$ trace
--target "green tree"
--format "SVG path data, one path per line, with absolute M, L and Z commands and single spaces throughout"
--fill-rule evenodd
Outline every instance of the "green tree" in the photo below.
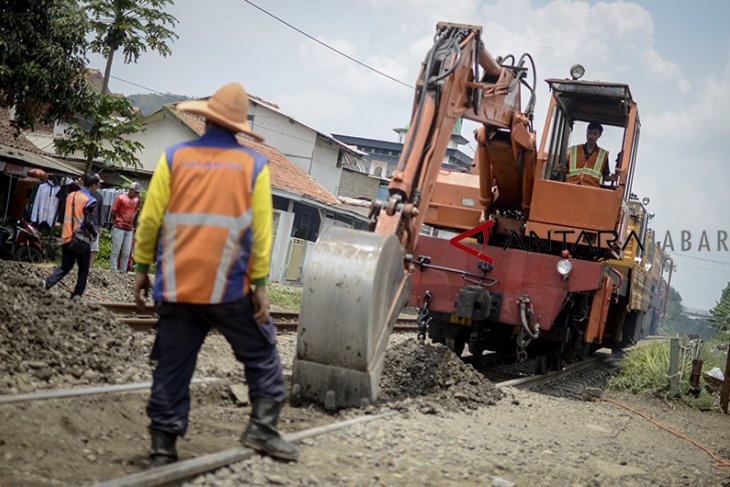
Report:
M 52 123 L 56 121 L 71 118 L 77 113 L 85 111 L 92 100 L 92 95 L 86 87 L 84 80 L 87 44 L 85 37 L 91 25 L 75 0 L 36 0 L 30 1 L 0 0 L 0 92 L 0 107 L 15 107 L 15 119 L 13 123 L 17 130 L 32 129 L 36 122 Z
M 659 325 L 664 333 L 673 334 L 679 333 L 681 334 L 687 320 L 687 316 L 684 312 L 682 304 L 682 298 L 680 294 L 677 290 L 670 286 L 668 300 L 666 306 L 666 312 Z
M 57 151 L 64 156 L 78 152 L 82 152 L 86 160 L 85 173 L 90 173 L 94 160 L 100 160 L 107 164 L 119 166 L 140 166 L 137 154 L 143 147 L 139 142 L 133 141 L 125 137 L 143 130 L 138 117 L 134 112 L 129 101 L 122 97 L 100 93 L 96 97 L 91 109 L 85 118 L 79 117 L 72 121 L 66 132 L 66 137 L 55 141 Z
M 729 282 L 723 291 L 720 300 L 714 308 L 710 310 L 711 316 L 708 320 L 711 326 L 726 336 L 730 335 L 730 284 Z
M 94 34 L 91 46 L 94 51 L 99 52 L 106 57 L 106 64 L 102 92 L 107 93 L 114 55 L 121 48 L 125 63 L 137 62 L 141 52 L 146 52 L 148 48 L 165 56 L 172 54 L 168 44 L 178 37 L 172 30 L 178 19 L 163 11 L 167 4 L 171 4 L 173 0 L 84 0 Z

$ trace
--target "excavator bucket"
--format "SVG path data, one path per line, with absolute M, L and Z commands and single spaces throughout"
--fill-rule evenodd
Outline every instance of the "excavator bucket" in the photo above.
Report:
M 297 350 L 293 370 L 292 396 L 295 401 L 307 400 L 322 404 L 328 409 L 365 406 L 377 398 L 387 342 L 393 325 L 409 294 L 410 280 L 404 272 L 403 264 L 404 252 L 397 237 L 338 227 L 330 227 L 319 239 L 304 269 L 303 293 L 299 319 Z

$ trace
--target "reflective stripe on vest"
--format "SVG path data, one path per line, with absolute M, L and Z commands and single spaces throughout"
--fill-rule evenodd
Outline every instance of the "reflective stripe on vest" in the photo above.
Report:
M 606 157 L 606 150 L 599 148 L 595 163 L 592 168 L 587 166 L 581 167 L 577 167 L 578 148 L 583 146 L 572 146 L 569 150 L 569 177 L 578 177 L 584 174 L 597 179 L 600 180 L 602 173 L 602 169 L 603 163 Z M 587 165 L 588 160 L 586 160 Z
M 213 127 L 198 139 L 168 148 L 165 155 L 170 173 L 170 197 L 160 229 L 156 254 L 158 263 L 153 293 L 154 298 L 159 301 L 195 304 L 218 304 L 243 299 L 250 289 L 250 271 L 253 243 L 253 212 L 251 208 L 253 191 L 259 173 L 266 163 L 266 157 L 256 151 L 241 146 L 231 132 Z
M 62 235 L 62 239 L 65 244 L 71 241 L 74 231 L 81 226 L 84 220 L 84 209 L 91 198 L 80 190 L 72 193 L 67 197 L 64 218 L 64 223 Z M 76 197 L 80 195 L 81 197 L 81 201 Z M 73 209 L 74 214 L 71 213 Z
M 221 303 L 227 282 L 227 273 L 238 250 L 240 237 L 251 224 L 252 216 L 250 208 L 246 213 L 236 217 L 217 214 L 199 213 L 166 213 L 164 220 L 164 242 L 163 263 L 164 286 L 165 294 L 168 300 L 174 302 L 177 298 L 176 294 L 175 255 L 174 249 L 177 229 L 180 226 L 212 227 L 227 228 L 228 232 L 219 264 L 216 270 L 213 290 L 210 300 L 211 304 Z

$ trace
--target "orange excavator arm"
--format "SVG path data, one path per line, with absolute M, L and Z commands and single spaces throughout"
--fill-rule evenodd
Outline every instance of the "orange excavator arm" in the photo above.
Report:
M 531 118 L 534 101 L 534 83 L 529 87 L 533 94 L 525 114 L 521 110 L 521 85 L 527 73 L 524 63 L 530 57 L 525 54 L 517 65 L 501 65 L 490 55 L 481 42 L 481 28 L 477 26 L 443 23 L 439 23 L 433 46 L 422 64 L 417 84 L 410 127 L 405 139 L 402 153 L 389 185 L 389 199 L 376 207 L 377 219 L 374 232 L 384 235 L 393 233 L 399 238 L 408 256 L 412 254 L 431 199 L 431 195 L 455 124 L 463 117 L 482 123 L 483 127 L 476 133 L 477 145 L 475 164 L 479 169 L 480 189 L 480 202 L 485 211 L 492 203 L 492 183 L 494 177 L 501 178 L 500 191 L 511 196 L 520 195 L 519 203 L 522 207 L 529 206 L 528 184 L 524 184 L 524 172 L 509 182 L 509 172 L 515 173 L 525 161 L 535 163 L 535 138 L 531 128 Z M 495 148 L 489 148 L 493 139 Z

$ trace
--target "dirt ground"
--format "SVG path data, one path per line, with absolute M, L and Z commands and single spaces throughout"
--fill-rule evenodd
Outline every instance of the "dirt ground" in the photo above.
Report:
M 647 485 L 730 486 L 730 474 L 712 468 L 714 461 L 706 452 L 607 402 L 579 402 L 510 389 L 498 403 L 473 410 L 444 410 L 423 414 L 420 407 L 405 408 L 396 416 L 309 440 L 300 445 L 302 456 L 298 464 L 282 464 L 258 457 L 192 481 L 193 485 L 509 485 L 642 486 Z M 23 404 L 0 405 L 0 486 L 88 485 L 145 469 L 148 441 L 145 411 L 146 393 L 127 393 L 111 396 L 53 400 Z M 227 384 L 193 385 L 193 402 L 189 433 L 178 445 L 181 460 L 238 446 L 237 442 L 250 409 L 236 402 Z M 717 412 L 702 412 L 655 399 L 612 395 L 621 402 L 646 413 L 664 425 L 688 435 L 724 457 L 730 457 L 730 417 Z M 337 420 L 314 407 L 285 408 L 280 426 L 285 433 L 301 430 Z
M 511 389 L 495 389 L 493 385 L 440 346 L 419 345 L 412 336 L 393 335 L 384 372 L 382 402 L 365 410 L 348 410 L 332 416 L 314 407 L 286 407 L 280 425 L 283 432 L 294 432 L 363 413 L 396 410 L 398 415 L 302 442 L 300 463 L 283 465 L 259 456 L 190 481 L 194 485 L 229 486 L 246 485 L 395 485 L 642 486 L 647 485 L 730 486 L 730 473 L 713 468 L 715 461 L 705 451 L 606 401 L 582 402 Z M 40 285 L 41 269 L 0 264 L 0 360 L 0 394 L 60 388 L 149 380 L 152 368 L 147 358 L 153 335 L 132 333 L 90 300 L 69 302 L 62 288 L 46 293 Z M 149 443 L 145 410 L 147 391 L 130 393 L 0 405 L 0 486 L 88 485 L 145 469 Z M 194 386 L 189 434 L 177 444 L 182 460 L 238 446 L 238 438 L 247 420 L 249 405 L 232 394 L 231 385 L 241 386 L 242 370 L 221 335 L 210 335 L 201 351 L 195 376 L 220 378 L 220 382 Z M 730 459 L 730 417 L 717 411 L 702 412 L 676 403 L 629 395 L 608 395 L 699 442 L 722 457 Z M 130 301 L 128 275 L 115 280 L 103 271 L 95 271 L 89 284 L 90 293 L 105 300 Z M 296 341 L 295 334 L 279 335 L 279 348 L 286 375 L 290 376 Z

